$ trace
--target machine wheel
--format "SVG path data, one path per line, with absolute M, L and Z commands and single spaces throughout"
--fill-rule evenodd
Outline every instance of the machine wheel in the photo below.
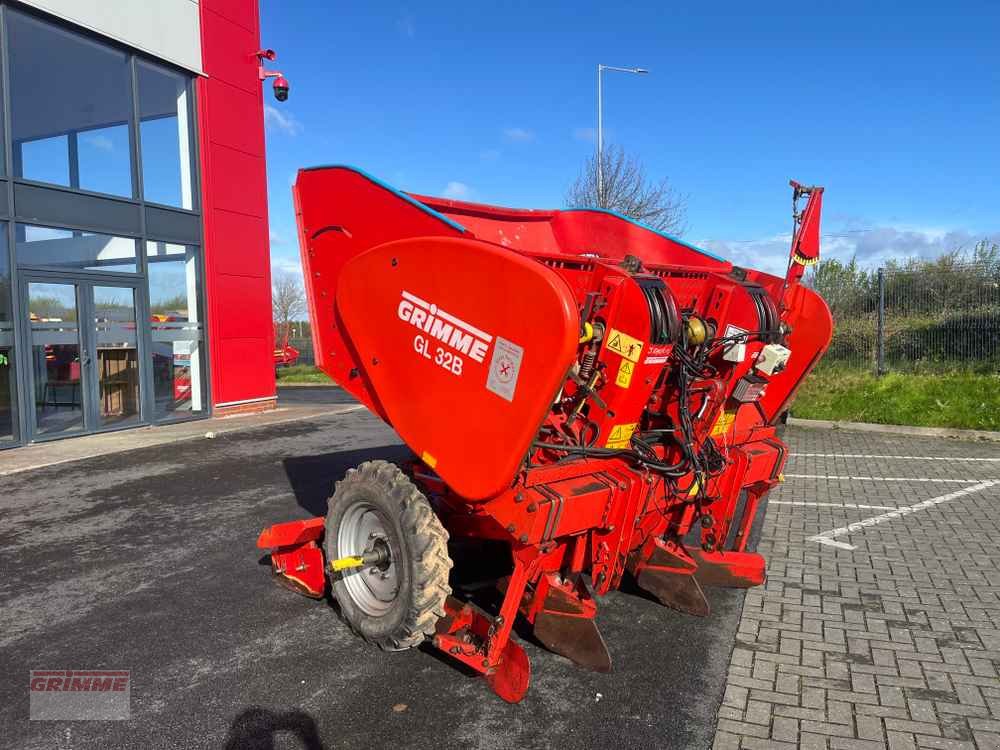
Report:
M 337 484 L 330 501 L 325 527 L 324 551 L 328 560 L 374 552 L 381 553 L 381 560 L 374 565 L 332 573 L 332 589 L 347 623 L 361 637 L 385 650 L 402 650 L 415 647 L 435 631 L 436 622 L 444 615 L 445 598 L 452 592 L 447 581 L 452 563 L 447 550 L 448 535 L 423 494 L 396 465 L 380 460 L 366 462 L 348 472 L 345 478 Z

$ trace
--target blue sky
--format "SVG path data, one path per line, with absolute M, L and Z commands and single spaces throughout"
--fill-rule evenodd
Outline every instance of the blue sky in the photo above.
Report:
M 667 177 L 688 199 L 688 239 L 742 263 L 770 269 L 783 268 L 788 246 L 790 179 L 825 185 L 825 255 L 877 264 L 887 258 L 937 254 L 985 236 L 1000 238 L 1000 2 L 677 3 L 539 2 L 394 4 L 261 0 L 262 42 L 279 53 L 273 67 L 283 71 L 292 83 L 290 100 L 280 104 L 265 90 L 273 268 L 294 271 L 299 264 L 289 186 L 298 167 L 326 163 L 352 163 L 404 190 L 523 207 L 557 207 L 594 145 L 596 64 L 646 67 L 650 76 L 605 73 L 605 138 L 642 158 L 651 177 Z

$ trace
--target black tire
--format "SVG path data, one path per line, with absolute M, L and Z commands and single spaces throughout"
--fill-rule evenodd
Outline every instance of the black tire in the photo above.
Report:
M 452 592 L 447 582 L 452 563 L 447 550 L 448 535 L 425 497 L 405 474 L 394 464 L 378 460 L 366 462 L 348 472 L 345 478 L 337 483 L 329 504 L 325 527 L 324 551 L 328 560 L 361 553 L 356 542 L 350 544 L 356 532 L 366 530 L 363 519 L 380 524 L 378 533 L 388 547 L 392 568 L 386 563 L 385 574 L 392 572 L 392 583 L 399 583 L 393 598 L 373 600 L 362 586 L 368 586 L 364 578 L 356 578 L 349 584 L 347 577 L 373 575 L 375 586 L 379 575 L 374 566 L 330 574 L 333 593 L 349 626 L 368 642 L 390 651 L 412 649 L 434 633 L 437 622 L 444 614 L 445 599 Z M 342 526 L 346 521 L 345 544 L 340 544 Z

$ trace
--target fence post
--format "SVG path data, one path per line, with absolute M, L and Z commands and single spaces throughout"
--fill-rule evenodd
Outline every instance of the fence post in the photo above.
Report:
M 885 372 L 885 275 L 884 268 L 880 267 L 877 272 L 878 299 L 877 316 L 876 349 L 876 355 L 875 372 L 876 376 L 882 376 Z

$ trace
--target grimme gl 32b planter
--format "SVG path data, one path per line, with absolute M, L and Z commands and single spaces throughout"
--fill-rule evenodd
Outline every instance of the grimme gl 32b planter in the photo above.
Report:
M 273 525 L 261 534 L 257 545 L 270 550 L 273 571 L 304 593 L 321 598 L 330 584 L 346 621 L 363 639 L 391 651 L 428 642 L 482 675 L 501 698 L 516 703 L 526 694 L 530 675 L 529 658 L 511 634 L 515 618 L 524 618 L 541 644 L 591 670 L 610 671 L 611 658 L 595 623 L 595 598 L 618 587 L 626 575 L 664 604 L 694 616 L 710 614 L 703 586 L 754 587 L 765 579 L 765 560 L 747 547 L 767 492 L 780 481 L 787 451 L 775 431 L 799 384 L 828 346 L 833 325 L 827 305 L 801 282 L 804 268 L 818 259 L 822 188 L 793 184 L 795 229 L 787 274 L 783 279 L 734 264 L 606 210 L 519 210 L 404 194 L 351 167 L 302 169 L 293 188 L 318 366 L 395 430 L 417 457 L 403 468 L 380 460 L 365 462 L 336 484 L 326 517 Z M 501 604 L 492 612 L 452 595 L 448 539 L 498 542 L 509 549 L 509 568 L 494 581 Z

